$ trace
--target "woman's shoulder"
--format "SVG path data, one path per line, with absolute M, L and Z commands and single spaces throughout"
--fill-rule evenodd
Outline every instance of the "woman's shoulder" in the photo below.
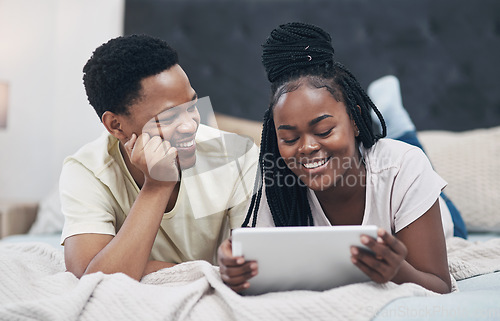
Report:
M 374 153 L 388 153 L 397 155 L 398 154 L 403 154 L 411 150 L 416 150 L 414 149 L 420 150 L 420 148 L 402 141 L 389 138 L 381 138 L 369 149 Z
M 371 148 L 363 150 L 365 161 L 372 171 L 372 172 L 376 172 L 392 168 L 398 169 L 405 164 L 409 162 L 413 163 L 416 162 L 428 162 L 427 158 L 421 149 L 417 147 L 401 141 L 387 138 L 382 138 L 375 143 Z

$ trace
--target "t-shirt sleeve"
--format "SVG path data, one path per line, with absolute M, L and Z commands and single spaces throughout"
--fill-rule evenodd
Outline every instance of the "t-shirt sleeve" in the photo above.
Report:
M 391 211 L 394 216 L 394 227 L 396 233 L 413 222 L 425 213 L 436 202 L 442 190 L 447 184 L 433 169 L 426 155 L 418 147 L 410 150 L 403 155 L 400 168 L 394 180 L 391 202 Z
M 232 229 L 240 227 L 244 221 L 253 191 L 257 168 L 258 166 L 258 148 L 252 141 L 247 140 L 246 152 L 236 160 L 238 176 L 231 196 L 228 213 L 229 214 L 230 228 Z
M 64 162 L 59 182 L 60 186 L 60 194 L 62 210 L 65 220 L 61 238 L 61 244 L 63 245 L 66 238 L 74 235 L 88 233 L 104 234 L 115 235 L 115 226 L 116 220 L 113 214 L 113 208 L 106 196 L 110 194 L 106 186 L 94 176 L 94 174 L 77 161 L 71 159 Z

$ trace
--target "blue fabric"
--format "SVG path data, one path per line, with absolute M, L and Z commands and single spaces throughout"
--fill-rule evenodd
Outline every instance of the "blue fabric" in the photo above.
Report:
M 500 320 L 500 308 L 498 304 L 500 297 L 500 272 L 494 272 L 473 277 L 456 282 L 460 291 L 438 296 L 426 297 L 413 297 L 401 298 L 393 301 L 380 310 L 372 321 L 411 321 L 429 320 L 442 321 L 447 320 L 454 321 L 461 320 L 465 321 L 474 320 Z
M 463 238 L 467 240 L 468 233 L 464 222 L 459 211 L 448 197 L 442 192 L 441 196 L 445 202 L 451 214 L 454 227 L 454 236 Z M 402 136 L 395 138 L 396 139 L 407 143 L 420 148 L 425 154 L 425 151 L 419 141 L 415 131 L 411 130 L 404 133 Z
M 438 296 L 422 297 L 411 297 L 401 298 L 393 301 L 380 310 L 371 321 L 419 321 L 423 320 L 432 321 L 443 321 L 447 320 L 452 321 L 486 321 L 499 320 L 500 316 L 500 309 L 498 303 L 500 300 L 500 286 L 492 284 L 489 288 L 484 288 L 472 291 L 459 291 Z
M 467 239 L 468 235 L 468 233 L 464 222 L 459 211 L 458 210 L 449 198 L 448 198 L 442 191 L 441 196 L 444 200 L 451 214 L 453 223 L 454 225 L 454 236 L 464 238 L 462 239 Z

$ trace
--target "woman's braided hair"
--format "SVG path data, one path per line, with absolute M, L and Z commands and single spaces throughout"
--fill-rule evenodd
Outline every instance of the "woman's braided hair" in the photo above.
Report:
M 252 226 L 256 225 L 259 206 L 262 195 L 262 187 L 264 182 L 267 200 L 274 222 L 276 226 L 309 226 L 314 224 L 311 211 L 307 197 L 307 187 L 287 167 L 279 152 L 273 116 L 273 107 L 281 96 L 296 89 L 305 83 L 316 88 L 324 88 L 329 91 L 336 100 L 344 102 L 348 114 L 354 121 L 361 134 L 356 138 L 365 148 L 369 148 L 380 138 L 386 136 L 386 127 L 383 117 L 356 79 L 348 69 L 334 59 L 334 50 L 331 43 L 331 36 L 319 27 L 303 23 L 295 22 L 282 25 L 273 30 L 263 46 L 262 61 L 271 85 L 271 103 L 264 117 L 259 159 L 260 171 L 257 175 L 254 187 L 254 194 L 246 217 L 242 226 L 248 226 L 252 217 Z M 374 110 L 379 119 L 382 126 L 382 134 L 376 134 L 372 125 L 371 110 Z

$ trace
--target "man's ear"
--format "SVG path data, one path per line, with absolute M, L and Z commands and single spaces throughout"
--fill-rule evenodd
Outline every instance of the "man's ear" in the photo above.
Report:
M 101 119 L 103 124 L 109 133 L 115 137 L 120 140 L 124 140 L 128 139 L 128 136 L 124 133 L 122 129 L 122 125 L 120 119 L 117 114 L 114 113 L 109 111 L 107 111 L 102 115 Z

